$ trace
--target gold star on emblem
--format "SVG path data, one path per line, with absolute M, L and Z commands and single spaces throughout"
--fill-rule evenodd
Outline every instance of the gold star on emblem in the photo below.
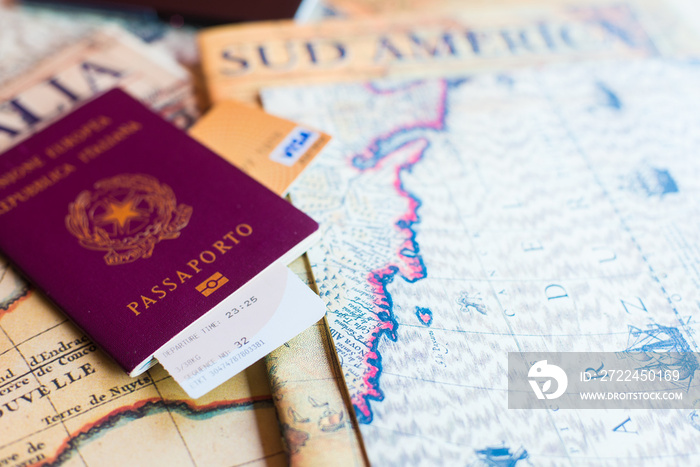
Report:
M 100 220 L 105 223 L 116 223 L 120 230 L 124 230 L 130 220 L 143 217 L 143 213 L 136 208 L 134 199 L 128 199 L 121 202 L 113 201 L 107 207 L 107 212 L 102 216 Z

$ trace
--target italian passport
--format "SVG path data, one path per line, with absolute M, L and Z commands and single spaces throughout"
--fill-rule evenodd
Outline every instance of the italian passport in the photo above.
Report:
M 255 321 L 258 308 L 273 310 L 280 302 L 302 300 L 288 290 L 275 291 L 276 299 L 264 300 L 270 286 L 290 284 L 285 272 L 278 269 L 304 252 L 315 241 L 319 224 L 286 201 L 167 122 L 117 88 L 98 97 L 0 156 L 0 249 L 33 282 L 120 365 L 133 376 L 147 370 L 160 350 L 164 359 L 183 348 L 207 339 L 205 334 L 225 327 L 228 318 Z M 236 336 L 235 347 L 240 353 L 225 352 L 205 361 L 197 358 L 183 359 L 178 371 L 192 364 L 191 379 L 216 362 L 225 369 L 267 344 L 252 337 L 262 325 L 249 327 L 252 334 Z

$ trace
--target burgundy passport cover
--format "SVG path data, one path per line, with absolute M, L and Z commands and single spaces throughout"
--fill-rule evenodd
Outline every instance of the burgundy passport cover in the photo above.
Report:
M 0 156 L 0 250 L 129 373 L 171 338 L 315 232 L 319 225 L 299 210 L 143 106 L 118 88 L 89 102 L 56 123 Z

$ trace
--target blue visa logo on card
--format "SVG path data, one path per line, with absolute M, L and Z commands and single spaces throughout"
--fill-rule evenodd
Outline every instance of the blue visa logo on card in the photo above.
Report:
M 274 161 L 290 167 L 294 165 L 316 142 L 320 136 L 318 132 L 298 126 L 294 128 L 270 154 L 270 159 Z

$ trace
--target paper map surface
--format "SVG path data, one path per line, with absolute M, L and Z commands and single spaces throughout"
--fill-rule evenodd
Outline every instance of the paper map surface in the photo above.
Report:
M 699 137 L 700 110 L 700 64 L 653 61 L 579 65 L 551 70 L 477 75 L 460 79 L 269 89 L 262 94 L 267 111 L 314 126 L 335 136 L 326 154 L 305 174 L 291 194 L 294 203 L 322 224 L 322 242 L 308 254 L 323 298 L 327 301 L 331 330 L 371 462 L 380 465 L 520 465 L 560 465 L 588 461 L 660 464 L 697 463 L 698 411 L 575 411 L 571 410 L 519 411 L 507 409 L 507 351 L 618 351 L 651 345 L 657 349 L 695 351 L 700 280 L 698 242 Z
M 81 103 L 105 91 L 118 86 L 181 128 L 188 128 L 199 115 L 187 71 L 169 57 L 158 54 L 155 50 L 119 28 L 111 27 L 86 37 L 37 64 L 31 71 L 6 82 L 0 74 L 0 151 L 4 151 L 13 145 L 42 128 Z
M 658 2 L 640 0 L 633 2 L 598 2 L 579 4 L 553 1 L 548 5 L 521 5 L 517 8 L 467 8 L 449 12 L 437 11 L 396 14 L 299 26 L 291 22 L 268 22 L 220 26 L 203 30 L 198 36 L 202 58 L 202 67 L 212 102 L 233 99 L 257 103 L 259 90 L 266 87 L 377 79 L 390 77 L 413 78 L 456 76 L 477 70 L 498 70 L 508 67 L 567 61 L 603 59 L 624 56 L 643 56 L 697 50 L 696 35 L 669 8 L 662 8 Z
M 266 364 L 281 430 L 284 438 L 290 466 L 358 466 L 367 465 L 361 444 L 359 429 L 349 403 L 342 374 L 328 330 L 325 318 L 266 356 Z M 290 269 L 314 291 L 319 293 L 305 254 L 290 265 Z
M 274 405 L 267 386 L 267 376 L 264 365 L 258 364 L 197 401 L 190 399 L 160 366 L 132 380 L 37 292 L 21 284 L 6 284 L 5 279 L 14 277 L 3 263 L 1 269 L 0 327 L 0 459 L 8 459 L 8 465 L 41 463 L 51 465 L 104 465 L 105 458 L 137 464 L 147 458 L 172 465 L 211 465 L 226 457 L 233 465 L 266 460 L 273 465 L 285 465 L 286 457 L 279 436 Z M 231 438 L 250 442 L 231 443 Z

